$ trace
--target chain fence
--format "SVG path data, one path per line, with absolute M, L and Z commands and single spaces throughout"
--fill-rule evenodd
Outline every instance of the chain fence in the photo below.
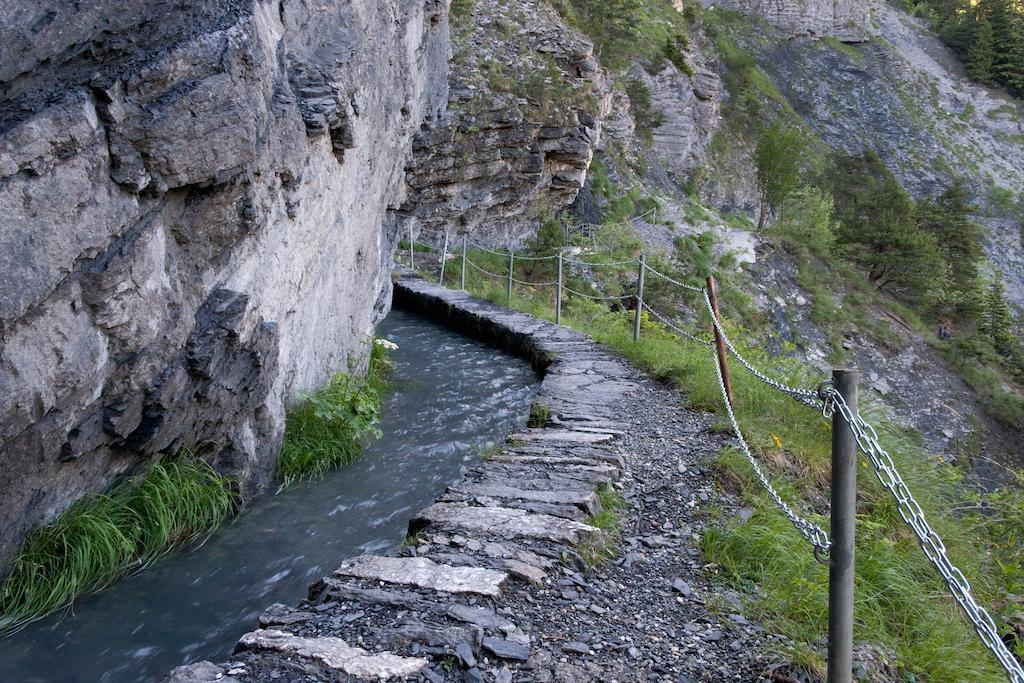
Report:
M 626 302 L 633 300 L 637 311 L 646 311 L 679 337 L 709 348 L 724 406 L 739 448 L 764 490 L 797 531 L 810 545 L 819 560 L 824 561 L 831 549 L 831 541 L 823 528 L 796 512 L 780 495 L 754 455 L 743 434 L 727 392 L 726 383 L 713 343 L 686 330 L 643 300 L 642 289 L 635 294 L 613 295 L 588 294 L 566 286 L 560 268 L 558 281 L 532 282 L 516 279 L 511 271 L 506 274 L 493 273 L 474 263 L 465 253 L 469 244 L 486 253 L 509 258 L 512 265 L 516 261 L 540 261 L 558 259 L 561 263 L 593 268 L 636 265 L 639 272 L 648 273 L 684 290 L 701 294 L 714 331 L 723 342 L 729 354 L 756 380 L 830 418 L 837 412 L 847 421 L 856 439 L 858 447 L 869 459 L 880 483 L 894 497 L 899 515 L 915 534 L 926 557 L 934 566 L 984 645 L 993 653 L 1012 683 L 1024 683 L 1024 669 L 1000 637 L 998 628 L 988 611 L 977 602 L 970 583 L 950 559 L 943 541 L 927 522 L 923 510 L 910 491 L 887 451 L 880 444 L 876 430 L 849 407 L 839 392 L 825 382 L 815 390 L 791 386 L 762 372 L 738 350 L 719 319 L 708 289 L 687 284 L 647 265 L 643 259 L 592 263 L 563 257 L 561 252 L 546 256 L 526 255 L 489 249 L 468 240 L 463 241 L 462 259 L 465 265 L 485 275 L 509 281 L 509 292 L 513 283 L 528 287 L 557 287 L 558 291 L 589 300 L 603 302 Z M 410 239 L 412 253 L 417 243 L 436 254 L 436 247 Z M 438 260 L 458 255 L 443 248 Z

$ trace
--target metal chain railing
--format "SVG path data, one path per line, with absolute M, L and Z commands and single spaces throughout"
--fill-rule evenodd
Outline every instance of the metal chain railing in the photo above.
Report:
M 704 291 L 704 300 L 714 328 L 718 331 L 730 352 L 745 369 L 757 379 L 781 392 L 797 398 L 804 398 L 812 401 L 815 408 L 820 405 L 820 400 L 816 391 L 792 387 L 770 377 L 761 372 L 741 355 L 735 347 L 719 322 L 707 291 Z
M 790 386 L 761 372 L 738 351 L 719 320 L 708 290 L 683 283 L 645 264 L 644 260 L 600 263 L 590 263 L 562 258 L 562 263 L 593 267 L 639 264 L 640 272 L 648 272 L 686 290 L 701 292 L 713 326 L 728 352 L 757 380 L 829 417 L 837 410 L 849 426 L 859 447 L 871 461 L 879 481 L 895 498 L 900 516 L 913 530 L 928 560 L 936 567 L 956 601 L 987 648 L 991 650 L 1007 673 L 1011 683 L 1024 683 L 1024 669 L 1002 640 L 991 616 L 977 601 L 965 576 L 950 560 L 943 541 L 927 522 L 923 510 L 910 491 L 890 456 L 880 444 L 876 430 L 851 409 L 838 391 L 826 384 L 817 391 Z M 722 368 L 718 362 L 713 343 L 688 332 L 649 305 L 642 297 L 642 286 L 637 295 L 592 295 L 564 286 L 559 268 L 559 281 L 535 283 L 519 280 L 508 274 L 493 273 L 478 266 L 463 254 L 464 264 L 486 275 L 509 281 L 510 292 L 512 283 L 538 287 L 557 286 L 560 291 L 595 301 L 624 301 L 635 299 L 640 310 L 646 310 L 666 327 L 682 337 L 712 348 L 712 361 L 727 414 L 741 451 L 764 489 L 793 526 L 811 545 L 819 560 L 830 551 L 832 544 L 824 529 L 799 514 L 781 497 L 752 453 L 742 433 L 731 402 Z M 504 257 L 510 254 L 488 249 L 472 243 L 477 249 Z M 532 261 L 561 257 L 557 254 L 549 257 L 532 257 Z M 515 254 L 514 259 L 531 261 L 531 257 Z M 448 258 L 446 249 L 440 258 Z
M 833 389 L 827 389 L 826 410 L 838 410 L 848 422 L 860 449 L 871 461 L 879 481 L 895 498 L 899 514 L 915 533 L 926 556 L 936 568 L 947 584 L 955 599 L 983 642 L 993 653 L 1006 671 L 1012 683 L 1024 683 L 1024 669 L 1004 643 L 992 618 L 973 596 L 972 587 L 960 569 L 952 564 L 943 541 L 927 522 L 923 510 L 910 491 L 887 451 L 880 445 L 876 430 L 850 409 L 841 395 Z
M 697 287 L 684 283 L 672 278 L 645 264 L 646 271 L 651 273 L 661 278 L 670 283 L 683 288 L 689 291 L 698 292 L 704 292 L 704 288 Z
M 668 328 L 672 329 L 677 334 L 703 345 L 708 346 L 713 346 L 712 342 L 698 337 L 684 330 L 680 327 L 651 307 L 645 302 L 641 302 L 642 307 Z
M 752 454 L 741 431 L 727 393 L 723 375 L 713 349 L 712 357 L 717 376 L 719 386 L 729 419 L 742 451 L 761 484 L 799 533 L 805 537 L 812 545 L 816 554 L 827 554 L 831 546 L 827 533 L 819 526 L 798 515 L 782 498 L 771 483 Z

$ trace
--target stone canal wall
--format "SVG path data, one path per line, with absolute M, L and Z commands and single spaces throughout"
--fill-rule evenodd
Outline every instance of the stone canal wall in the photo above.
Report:
M 535 681 L 647 680 L 648 672 L 720 671 L 712 680 L 750 680 L 755 651 L 706 612 L 700 560 L 689 524 L 711 491 L 709 470 L 692 467 L 679 457 L 677 444 L 688 443 L 687 454 L 714 452 L 720 444 L 703 416 L 679 408 L 679 395 L 646 379 L 629 364 L 577 332 L 427 282 L 408 272 L 400 272 L 394 291 L 394 303 L 532 360 L 543 376 L 536 401 L 548 407 L 544 425 L 513 433 L 498 452 L 488 454 L 410 521 L 408 540 L 394 556 L 367 555 L 345 559 L 334 573 L 317 581 L 299 606 L 271 605 L 260 618 L 258 628 L 241 637 L 230 662 L 202 662 L 175 669 L 167 682 L 338 681 L 392 679 L 440 681 Z M 619 489 L 629 499 L 643 489 L 655 515 L 631 513 L 630 534 L 622 540 L 630 551 L 595 572 L 593 558 L 611 538 L 596 525 L 602 510 L 601 487 Z M 692 650 L 676 644 L 685 637 L 692 640 Z M 756 631 L 743 624 L 745 638 Z M 667 509 L 672 522 L 660 519 Z

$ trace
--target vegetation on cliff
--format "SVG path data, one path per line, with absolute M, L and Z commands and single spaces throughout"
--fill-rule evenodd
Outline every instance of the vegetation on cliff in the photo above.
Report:
M 234 514 L 240 502 L 235 481 L 215 471 L 196 451 L 185 450 L 157 462 L 142 474 L 123 481 L 108 493 L 84 496 L 51 523 L 32 532 L 23 543 L 0 589 L 0 634 L 70 605 L 78 597 L 101 589 L 122 576 L 143 569 L 173 549 L 200 542 Z M 278 475 L 284 487 L 301 479 L 321 476 L 334 467 L 348 464 L 360 454 L 367 437 L 377 435 L 382 399 L 391 365 L 388 355 L 395 345 L 379 338 L 371 344 L 365 375 L 337 373 L 325 387 L 304 397 L 288 411 L 285 437 L 278 463 Z
M 1024 6 L 1013 0 L 921 0 L 916 3 L 904 0 L 911 10 L 929 20 L 946 43 L 961 56 L 971 77 L 983 83 L 1001 85 L 1018 97 L 1024 97 Z
M 284 487 L 304 478 L 316 478 L 337 467 L 348 464 L 361 454 L 366 438 L 380 436 L 379 424 L 383 391 L 387 385 L 387 376 L 391 366 L 387 353 L 395 346 L 386 340 L 378 339 L 371 345 L 366 374 L 336 373 L 325 387 L 305 395 L 288 410 L 285 434 L 277 471 Z

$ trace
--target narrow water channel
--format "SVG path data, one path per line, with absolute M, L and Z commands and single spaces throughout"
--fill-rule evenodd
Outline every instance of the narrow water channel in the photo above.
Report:
M 222 528 L 200 549 L 167 557 L 152 568 L 77 603 L 73 612 L 48 618 L 0 642 L 0 681 L 7 683 L 125 683 L 159 679 L 173 666 L 202 659 L 227 660 L 238 637 L 255 626 L 259 613 L 273 602 L 294 603 L 305 596 L 308 584 L 331 571 L 346 557 L 359 553 L 387 551 L 403 541 L 408 518 L 430 502 L 489 446 L 524 424 L 538 379 L 528 363 L 408 313 L 394 310 L 377 331 L 400 346 L 394 358 L 393 384 L 382 422 L 383 437 L 369 446 L 362 459 L 315 482 L 260 500 L 235 521 Z

